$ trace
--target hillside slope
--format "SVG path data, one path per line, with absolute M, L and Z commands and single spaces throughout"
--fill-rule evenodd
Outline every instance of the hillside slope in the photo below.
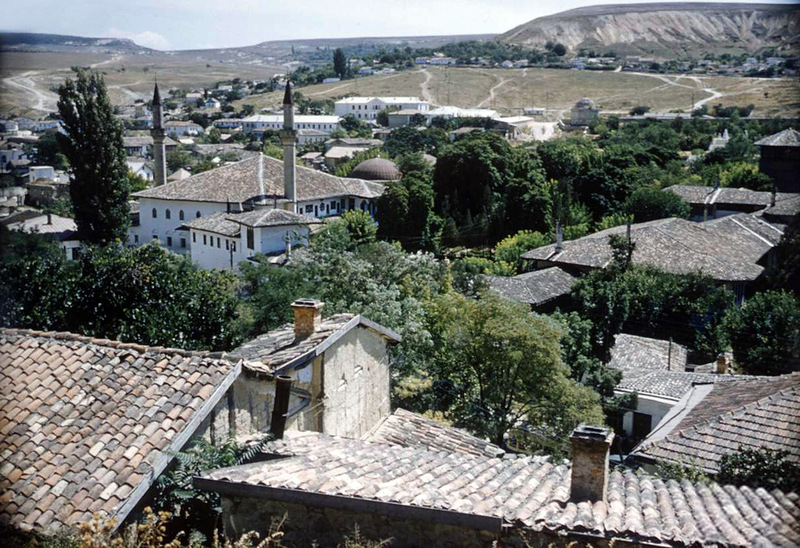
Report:
M 547 41 L 560 42 L 573 52 L 581 48 L 609 51 L 613 49 L 618 53 L 645 53 L 668 57 L 684 55 L 699 55 L 707 51 L 737 53 L 750 52 L 773 47 L 796 52 L 800 49 L 800 6 L 787 4 L 697 3 L 665 3 L 594 6 L 576 9 L 532 20 L 501 35 L 497 39 L 508 43 L 542 47 Z

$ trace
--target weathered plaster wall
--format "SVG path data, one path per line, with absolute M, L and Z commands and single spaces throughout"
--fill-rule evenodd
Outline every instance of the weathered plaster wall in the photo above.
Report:
M 361 437 L 376 425 L 379 421 L 390 413 L 390 384 L 389 359 L 385 339 L 368 329 L 358 328 L 352 330 L 322 355 L 322 394 L 314 394 L 322 399 L 322 431 L 327 434 L 348 437 Z

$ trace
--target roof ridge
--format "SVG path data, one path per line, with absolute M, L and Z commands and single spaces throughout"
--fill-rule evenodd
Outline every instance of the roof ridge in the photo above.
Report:
M 45 331 L 23 328 L 0 327 L 0 334 L 8 336 L 22 336 L 42 338 L 48 338 L 54 340 L 66 340 L 123 350 L 131 350 L 141 353 L 151 352 L 161 354 L 169 354 L 187 357 L 208 357 L 214 359 L 223 359 L 227 356 L 234 356 L 225 352 L 195 351 L 169 347 L 145 345 L 141 344 L 87 336 L 66 331 Z

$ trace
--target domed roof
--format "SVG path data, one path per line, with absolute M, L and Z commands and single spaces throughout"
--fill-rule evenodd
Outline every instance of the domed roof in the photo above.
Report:
M 401 173 L 395 163 L 387 159 L 381 158 L 373 158 L 364 161 L 357 165 L 351 173 L 350 177 L 368 180 L 389 181 L 399 180 L 401 177 Z
M 580 100 L 575 104 L 576 108 L 583 109 L 591 109 L 595 108 L 595 104 L 593 100 L 592 99 L 587 97 Z

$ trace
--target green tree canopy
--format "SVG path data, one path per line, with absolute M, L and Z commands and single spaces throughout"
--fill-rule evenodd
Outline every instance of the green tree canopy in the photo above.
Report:
M 724 318 L 723 331 L 733 350 L 735 363 L 746 373 L 760 375 L 776 375 L 800 370 L 800 301 L 793 295 L 784 291 L 763 291 L 746 300 L 742 307 L 731 308 Z
M 767 490 L 780 489 L 786 492 L 800 492 L 800 464 L 791 460 L 790 456 L 786 451 L 774 450 L 767 448 L 752 448 L 740 447 L 738 452 L 724 455 L 720 462 L 720 471 L 716 479 L 721 483 L 740 486 L 744 485 L 754 488 L 762 488 Z
M 670 191 L 665 191 L 651 187 L 643 187 L 635 190 L 625 202 L 623 208 L 625 212 L 633 217 L 633 222 L 638 223 L 664 218 L 673 217 L 688 219 L 692 209 L 678 195 Z
M 333 56 L 333 64 L 334 72 L 341 78 L 345 78 L 347 74 L 347 60 L 346 56 L 344 52 L 341 48 L 335 48 Z
M 59 88 L 58 109 L 67 135 L 58 135 L 59 147 L 69 161 L 71 168 L 70 194 L 79 235 L 82 241 L 92 243 L 107 243 L 126 240 L 128 227 L 130 223 L 128 170 L 123 143 L 123 129 L 121 124 L 114 116 L 104 80 L 97 72 L 87 73 L 81 70 L 77 74 L 76 81 L 69 78 Z

